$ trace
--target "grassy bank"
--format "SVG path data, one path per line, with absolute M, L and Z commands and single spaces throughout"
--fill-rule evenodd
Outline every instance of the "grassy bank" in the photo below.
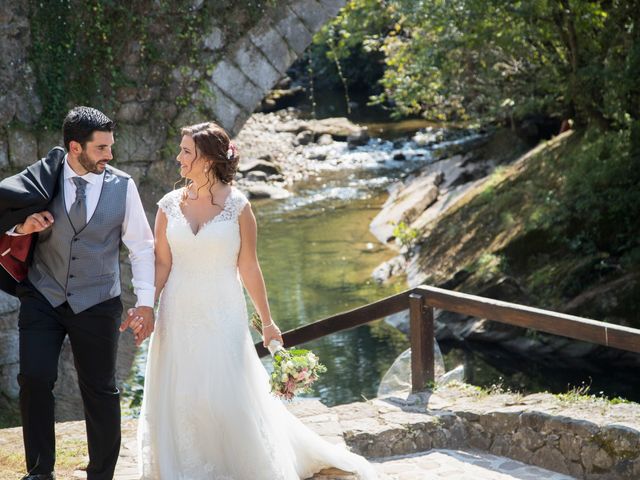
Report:
M 481 184 L 464 195 L 451 210 L 419 233 L 420 269 L 428 274 L 427 283 L 438 284 L 449 279 L 463 269 L 471 274 L 458 288 L 467 292 L 481 292 L 505 277 L 513 278 L 519 287 L 509 300 L 640 328 L 640 175 L 629 159 L 629 132 L 567 132 L 539 145 L 512 164 L 499 168 Z

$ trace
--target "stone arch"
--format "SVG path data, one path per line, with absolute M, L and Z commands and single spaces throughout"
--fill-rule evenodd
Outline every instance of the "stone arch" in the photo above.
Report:
M 276 12 L 274 17 L 265 17 L 240 40 L 228 50 L 226 55 L 216 66 L 212 74 L 206 81 L 214 95 L 212 99 L 204 99 L 217 119 L 232 135 L 236 134 L 260 102 L 296 59 L 304 52 L 311 42 L 313 35 L 343 7 L 347 0 L 295 0 Z

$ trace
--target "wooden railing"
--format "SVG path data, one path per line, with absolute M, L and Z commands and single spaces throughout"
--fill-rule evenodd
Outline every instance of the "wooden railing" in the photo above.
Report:
M 516 304 L 429 286 L 423 285 L 358 308 L 329 317 L 283 333 L 283 339 L 286 346 L 298 345 L 327 335 L 359 326 L 395 313 L 410 309 L 410 327 L 412 390 L 416 392 L 425 390 L 434 380 L 434 312 L 435 308 L 536 330 L 633 352 L 640 353 L 640 330 L 585 318 L 539 309 Z M 259 343 L 255 343 L 259 356 L 266 356 L 269 352 Z

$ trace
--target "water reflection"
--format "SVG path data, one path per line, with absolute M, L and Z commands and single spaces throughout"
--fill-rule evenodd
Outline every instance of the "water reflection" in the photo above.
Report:
M 382 182 L 373 187 L 365 181 L 352 181 L 347 187 L 331 185 L 343 181 L 328 174 L 321 183 L 314 180 L 298 186 L 294 196 L 279 202 L 254 202 L 259 231 L 258 251 L 274 317 L 283 330 L 294 328 L 348 309 L 354 308 L 403 290 L 406 285 L 400 280 L 391 285 L 381 286 L 370 279 L 371 271 L 380 263 L 390 258 L 394 254 L 378 244 L 368 230 L 369 223 L 377 213 L 386 196 Z M 314 350 L 329 370 L 317 383 L 314 394 L 330 405 L 374 397 L 381 378 L 398 354 L 406 348 L 408 343 L 403 334 L 381 322 L 329 336 L 303 345 Z

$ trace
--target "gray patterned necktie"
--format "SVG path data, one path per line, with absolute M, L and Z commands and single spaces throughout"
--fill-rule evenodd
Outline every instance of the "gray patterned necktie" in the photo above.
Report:
M 76 232 L 78 232 L 86 225 L 87 217 L 86 194 L 86 186 L 88 182 L 80 177 L 76 176 L 71 178 L 76 187 L 76 198 L 69 211 L 69 218 Z

